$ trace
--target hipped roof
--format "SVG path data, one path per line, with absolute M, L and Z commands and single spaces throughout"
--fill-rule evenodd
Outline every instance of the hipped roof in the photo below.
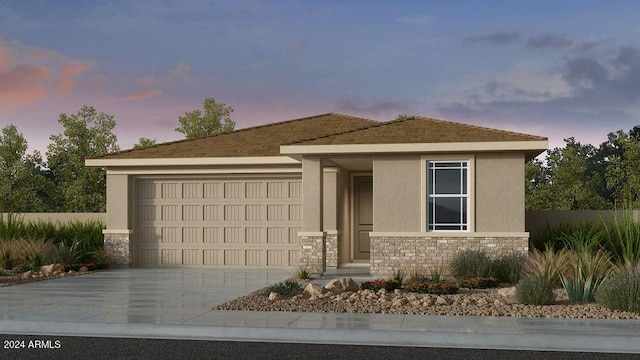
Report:
M 384 122 L 332 113 L 324 114 L 237 130 L 227 133 L 195 139 L 169 142 L 142 149 L 126 150 L 97 157 L 94 159 L 143 159 L 188 158 L 243 157 L 281 156 L 280 145 L 337 145 L 360 144 L 400 144 L 423 143 L 547 141 L 545 137 L 422 117 L 412 117 Z

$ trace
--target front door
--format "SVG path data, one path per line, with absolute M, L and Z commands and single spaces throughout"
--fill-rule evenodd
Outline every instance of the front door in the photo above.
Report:
M 373 231 L 373 176 L 356 176 L 354 179 L 354 260 L 369 260 L 370 256 L 370 245 L 369 232 Z

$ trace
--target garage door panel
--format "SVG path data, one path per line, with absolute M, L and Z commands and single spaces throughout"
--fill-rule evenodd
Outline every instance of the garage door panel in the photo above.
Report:
M 203 229 L 199 227 L 186 227 L 182 228 L 182 242 L 185 243 L 203 243 L 202 239 Z
M 203 232 L 204 236 L 203 241 L 205 243 L 222 243 L 223 241 L 223 228 L 221 227 L 205 227 Z
M 138 258 L 137 263 L 143 266 L 153 266 L 268 267 L 297 267 L 299 255 L 299 243 L 297 234 L 300 230 L 301 216 L 300 179 L 281 179 L 217 180 L 171 180 L 151 179 L 138 181 L 138 218 L 135 233 Z

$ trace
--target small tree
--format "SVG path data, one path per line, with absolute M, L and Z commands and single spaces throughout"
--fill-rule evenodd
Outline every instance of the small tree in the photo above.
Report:
M 186 139 L 191 139 L 233 131 L 235 125 L 230 116 L 233 111 L 233 108 L 223 103 L 218 103 L 212 98 L 206 98 L 203 103 L 204 110 L 204 114 L 199 110 L 188 112 L 183 116 L 179 117 L 180 127 L 176 128 L 175 131 L 185 134 Z
M 113 116 L 100 112 L 99 114 L 93 106 L 83 106 L 77 114 L 70 115 L 60 114 L 59 121 L 64 127 L 64 133 L 50 136 L 52 142 L 49 146 L 47 151 L 48 163 L 55 184 L 62 191 L 61 210 L 71 212 L 104 212 L 106 208 L 106 182 L 104 170 L 97 168 L 90 168 L 85 166 L 85 159 L 120 150 L 117 144 L 117 138 L 113 131 L 116 124 Z

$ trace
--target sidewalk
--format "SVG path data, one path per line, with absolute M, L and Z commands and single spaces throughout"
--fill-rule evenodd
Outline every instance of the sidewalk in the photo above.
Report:
M 189 320 L 173 324 L 113 323 L 78 321 L 74 322 L 0 320 L 0 333 L 13 334 L 174 339 L 336 344 L 395 346 L 466 348 L 482 348 L 519 350 L 599 352 L 640 353 L 640 321 L 628 320 L 531 319 L 527 318 L 404 315 L 265 312 L 216 311 L 212 310 Z

